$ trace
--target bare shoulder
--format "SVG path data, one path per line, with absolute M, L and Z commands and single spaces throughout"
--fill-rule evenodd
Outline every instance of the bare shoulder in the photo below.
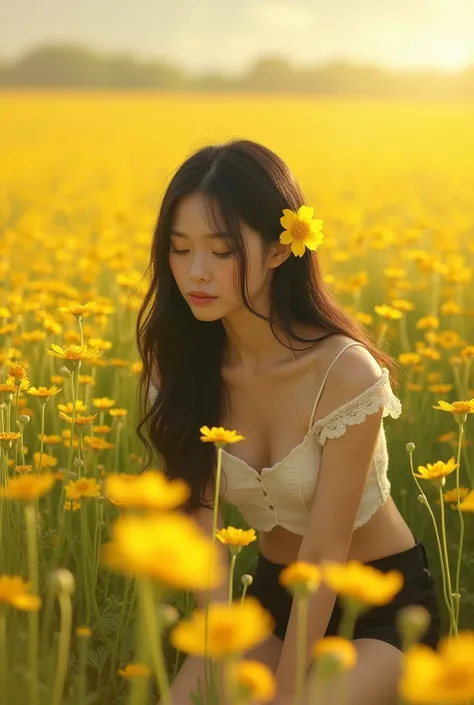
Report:
M 371 387 L 379 380 L 383 373 L 382 368 L 369 350 L 364 345 L 352 345 L 344 350 L 349 343 L 354 341 L 346 336 L 335 336 L 330 348 L 328 347 L 325 352 L 325 365 L 327 370 L 331 366 L 321 398 L 318 417 L 335 409 L 353 399 Z

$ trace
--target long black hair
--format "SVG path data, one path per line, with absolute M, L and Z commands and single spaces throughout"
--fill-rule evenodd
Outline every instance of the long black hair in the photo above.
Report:
M 199 193 L 203 198 L 210 221 L 225 228 L 239 262 L 241 299 L 246 307 L 253 311 L 247 295 L 247 261 L 241 228 L 242 222 L 259 233 L 266 244 L 271 245 L 278 241 L 282 229 L 280 219 L 284 208 L 296 211 L 305 202 L 302 191 L 284 161 L 268 148 L 251 140 L 233 140 L 223 144 L 203 147 L 187 158 L 174 174 L 165 193 L 155 227 L 148 270 L 149 286 L 138 315 L 136 333 L 138 350 L 143 364 L 139 385 L 141 419 L 136 431 L 148 451 L 148 468 L 153 458 L 153 450 L 140 430 L 145 426 L 150 440 L 164 462 L 164 470 L 169 478 L 184 478 L 192 490 L 185 510 L 192 511 L 207 504 L 204 492 L 212 483 L 216 452 L 212 444 L 200 442 L 201 425 L 220 426 L 225 392 L 221 374 L 225 337 L 222 321 L 203 322 L 196 319 L 179 291 L 169 266 L 170 231 L 178 202 L 189 194 Z M 316 254 L 307 250 L 302 258 L 291 256 L 275 270 L 271 285 L 270 325 L 277 323 L 290 340 L 314 343 L 298 336 L 294 329 L 296 323 L 316 326 L 348 336 L 364 344 L 382 365 L 392 368 L 391 358 L 378 350 L 360 324 L 345 313 L 324 282 Z M 147 397 L 150 382 L 159 379 L 159 394 L 149 408 Z

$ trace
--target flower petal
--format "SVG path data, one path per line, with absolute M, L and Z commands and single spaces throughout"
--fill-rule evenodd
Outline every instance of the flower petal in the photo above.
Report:
M 292 253 L 296 256 L 302 257 L 304 255 L 305 251 L 305 246 L 303 242 L 299 240 L 294 240 L 291 245 Z
M 314 212 L 314 207 L 310 206 L 302 205 L 298 210 L 297 215 L 299 219 L 308 222 L 313 218 Z
M 289 231 L 283 231 L 285 232 L 281 233 L 279 241 L 283 244 L 290 244 L 293 242 L 294 238 L 291 232 Z
M 291 211 L 287 209 L 284 210 L 285 215 L 280 218 L 280 223 L 284 229 L 291 229 L 292 226 L 296 219 L 296 218 L 295 214 Z

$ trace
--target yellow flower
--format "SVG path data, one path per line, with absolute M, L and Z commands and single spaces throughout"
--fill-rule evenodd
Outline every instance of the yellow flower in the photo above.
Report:
M 169 513 L 141 516 L 124 516 L 112 526 L 112 540 L 103 547 L 103 561 L 110 569 L 129 574 L 151 578 L 171 588 L 201 590 L 220 585 L 226 576 L 219 559 L 220 554 L 218 548 L 203 532 L 194 520 L 180 513 Z
M 93 358 L 100 354 L 100 350 L 97 348 L 90 348 L 86 345 L 82 346 L 73 344 L 64 349 L 56 344 L 51 344 L 51 348 L 46 350 L 47 354 L 51 356 L 60 358 L 64 360 L 66 365 L 70 370 L 74 370 L 78 368 L 78 363 L 84 360 Z
M 6 487 L 0 489 L 0 496 L 19 501 L 33 501 L 49 491 L 53 486 L 56 480 L 55 476 L 49 472 L 45 472 L 41 474 L 32 474 L 20 475 L 17 477 L 9 478 Z
M 410 366 L 417 365 L 421 362 L 421 358 L 418 353 L 414 353 L 408 352 L 410 353 L 400 353 L 398 357 L 400 363 L 404 366 Z
M 321 230 L 324 221 L 313 218 L 314 212 L 314 207 L 302 205 L 297 212 L 288 209 L 284 209 L 280 222 L 285 231 L 280 236 L 280 243 L 288 245 L 290 243 L 292 253 L 296 256 L 302 257 L 305 252 L 305 248 L 316 251 L 325 238 Z
M 97 480 L 93 478 L 82 477 L 75 481 L 69 481 L 65 488 L 65 494 L 68 499 L 77 501 L 83 498 L 92 497 L 98 497 L 100 494 L 100 486 Z
M 210 604 L 208 622 L 208 655 L 214 659 L 220 659 L 247 651 L 263 641 L 270 636 L 274 627 L 274 621 L 270 613 L 261 606 L 259 601 L 253 597 L 246 597 L 242 603 L 236 602 L 231 605 L 217 602 Z M 170 633 L 170 640 L 174 647 L 187 653 L 203 656 L 205 652 L 204 628 L 205 624 L 205 611 L 201 609 L 196 609 L 191 618 L 180 622 Z
M 53 396 L 59 393 L 62 390 L 54 385 L 49 388 L 43 386 L 37 387 L 39 388 L 33 387 L 28 388 L 28 394 L 38 397 L 48 399 Z
M 2 383 L 4 384 L 0 384 L 0 393 L 11 394 L 16 394 L 17 388 L 15 384 L 14 384 Z
M 282 570 L 279 575 L 279 581 L 282 586 L 294 593 L 306 595 L 315 591 L 319 586 L 321 579 L 321 573 L 319 568 L 315 565 L 311 563 L 303 561 L 295 561 Z
M 385 305 L 375 305 L 374 310 L 380 317 L 389 320 L 397 320 L 403 317 L 403 313 L 399 310 L 389 306 Z
M 62 443 L 62 439 L 60 435 L 54 434 L 48 435 L 43 433 L 43 437 L 40 433 L 37 436 L 39 440 L 43 440 L 44 444 L 49 445 L 58 445 Z
M 370 314 L 363 312 L 357 312 L 355 315 L 356 320 L 362 325 L 368 327 L 366 326 L 370 326 L 373 322 L 373 316 Z
M 322 567 L 323 580 L 330 588 L 344 597 L 354 601 L 359 605 L 374 606 L 380 606 L 390 603 L 402 587 L 404 579 L 402 573 L 394 570 L 384 573 L 371 566 L 352 560 L 344 564 L 329 562 L 324 563 Z
M 467 345 L 467 346 L 463 348 L 460 352 L 460 354 L 463 360 L 470 360 L 474 359 L 474 345 Z
M 459 508 L 463 511 L 472 512 L 474 512 L 474 490 L 470 491 L 466 496 L 465 494 L 463 501 L 459 504 Z M 455 502 L 456 500 L 457 502 L 457 496 L 456 498 Z
M 201 435 L 200 440 L 204 442 L 212 442 L 218 447 L 222 447 L 228 444 L 231 444 L 239 441 L 244 440 L 244 436 L 233 430 L 226 430 L 222 427 L 214 427 L 210 428 L 206 426 L 200 428 Z
M 254 529 L 245 530 L 230 526 L 216 531 L 216 538 L 224 544 L 236 547 L 243 547 L 248 545 L 257 539 L 256 533 Z
M 33 466 L 31 465 L 16 465 L 15 467 L 15 471 L 19 473 L 27 473 L 32 471 L 33 470 Z
M 79 637 L 84 637 L 89 638 L 92 634 L 92 630 L 89 628 L 84 626 L 82 627 L 78 627 L 76 630 L 76 635 Z
M 64 509 L 67 511 L 72 511 L 74 512 L 80 509 L 81 505 L 80 502 L 74 501 L 66 501 L 64 505 Z
M 25 361 L 19 363 L 15 363 L 8 369 L 7 373 L 8 377 L 12 378 L 15 380 L 21 380 L 27 377 L 27 370 L 29 366 L 29 363 Z
M 82 402 L 81 400 L 77 400 L 74 406 L 72 402 L 68 402 L 67 404 L 57 404 L 58 410 L 64 412 L 65 414 L 72 415 L 75 406 L 76 414 L 83 412 L 87 410 L 87 405 Z
M 274 674 L 267 666 L 260 662 L 255 660 L 241 660 L 230 669 L 230 679 L 236 691 L 236 701 L 239 703 L 243 702 L 256 701 L 260 703 L 269 702 L 274 699 L 276 692 L 276 680 Z
M 104 493 L 110 501 L 122 507 L 164 511 L 169 511 L 175 509 L 184 503 L 190 497 L 190 488 L 184 480 L 177 478 L 169 481 L 163 473 L 153 471 L 149 471 L 136 475 L 109 474 L 105 481 Z
M 97 398 L 92 399 L 92 404 L 96 409 L 106 410 L 110 409 L 115 405 L 116 401 L 107 397 Z
M 392 301 L 392 303 L 393 307 L 402 311 L 407 312 L 412 311 L 415 307 L 413 303 L 407 300 L 403 299 L 396 299 Z
M 422 644 L 416 644 L 407 651 L 404 661 L 402 675 L 399 685 L 402 697 L 409 703 L 416 705 L 462 705 L 473 702 L 474 697 L 474 631 L 460 632 L 459 637 L 445 638 L 440 641 L 437 652 Z
M 36 469 L 40 470 L 39 464 L 41 459 L 41 469 L 51 467 L 55 467 L 58 463 L 58 458 L 48 454 L 44 453 L 41 457 L 41 453 L 38 451 L 33 454 L 34 463 Z
M 456 401 L 452 403 L 449 403 L 442 400 L 438 400 L 438 406 L 432 407 L 435 409 L 442 410 L 454 414 L 467 414 L 474 413 L 474 398 L 466 401 Z
M 41 606 L 41 599 L 37 596 L 30 593 L 30 585 L 18 576 L 0 575 L 0 609 L 3 604 L 8 604 L 20 610 L 31 611 L 37 611 Z
M 418 466 L 418 473 L 415 473 L 415 477 L 432 481 L 435 486 L 439 487 L 444 485 L 445 479 L 448 475 L 455 471 L 458 466 L 453 456 L 447 462 L 439 461 L 433 464 L 429 463 L 425 466 Z
M 76 302 L 72 302 L 66 306 L 62 307 L 58 307 L 58 310 L 64 313 L 69 313 L 73 314 L 78 317 L 87 317 L 90 313 L 94 311 L 96 304 L 95 302 L 90 302 L 86 304 L 80 304 Z
M 428 388 L 429 391 L 438 395 L 439 394 L 446 394 L 453 390 L 453 385 L 449 383 L 438 383 L 436 384 L 430 385 Z
M 128 680 L 136 678 L 150 677 L 151 673 L 149 667 L 144 664 L 140 663 L 132 663 L 134 664 L 129 664 L 124 668 L 117 671 L 118 675 Z
M 435 316 L 429 315 L 419 319 L 416 324 L 417 329 L 434 329 L 439 327 L 440 323 L 439 318 Z
M 17 441 L 23 435 L 19 432 L 0 432 L 0 445 L 6 450 L 12 447 L 13 443 Z
M 104 450 L 114 448 L 114 444 L 109 442 L 103 438 L 92 436 L 84 436 L 84 441 L 85 445 L 94 450 Z
M 443 493 L 443 501 L 446 503 L 454 503 L 458 501 L 458 492 L 457 487 L 453 489 Z M 470 491 L 467 487 L 459 487 L 459 495 L 461 500 L 465 498 L 469 495 Z
M 121 408 L 117 408 L 115 409 L 111 409 L 109 410 L 109 414 L 113 417 L 125 417 L 128 413 L 127 409 Z
M 319 666 L 334 672 L 347 671 L 355 667 L 357 660 L 357 651 L 353 642 L 339 636 L 327 636 L 315 642 L 312 648 L 312 658 Z
M 93 415 L 83 416 L 79 415 L 74 418 L 60 411 L 59 417 L 63 420 L 67 421 L 68 423 L 80 426 L 84 426 L 90 423 L 96 419 L 98 415 L 97 413 Z
M 462 312 L 461 306 L 453 301 L 446 301 L 441 307 L 441 313 L 444 315 L 456 315 Z
M 424 358 L 432 360 L 440 360 L 441 356 L 440 352 L 434 348 L 428 346 L 422 341 L 417 341 L 415 344 L 416 350 L 419 355 Z

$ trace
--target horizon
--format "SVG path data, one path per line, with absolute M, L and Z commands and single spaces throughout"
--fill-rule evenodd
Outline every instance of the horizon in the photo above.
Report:
M 73 44 L 104 53 L 127 53 L 140 60 L 169 61 L 188 72 L 197 74 L 217 70 L 229 74 L 242 74 L 260 57 L 277 56 L 298 67 L 342 61 L 360 65 L 373 65 L 382 69 L 400 71 L 435 70 L 447 73 L 457 73 L 474 65 L 474 3 L 467 0 L 398 0 L 396 6 L 381 5 L 377 0 L 333 0 L 325 6 L 316 8 L 313 0 L 241 0 L 239 5 L 223 7 L 221 0 L 206 0 L 198 5 L 189 0 L 175 0 L 171 6 L 162 0 L 136 0 L 133 6 L 125 0 L 102 0 L 99 8 L 95 0 L 85 0 L 79 5 L 65 5 L 64 0 L 51 0 L 38 11 L 35 0 L 17 0 L 9 7 L 0 7 L 0 60 L 12 62 L 31 51 L 49 44 Z

